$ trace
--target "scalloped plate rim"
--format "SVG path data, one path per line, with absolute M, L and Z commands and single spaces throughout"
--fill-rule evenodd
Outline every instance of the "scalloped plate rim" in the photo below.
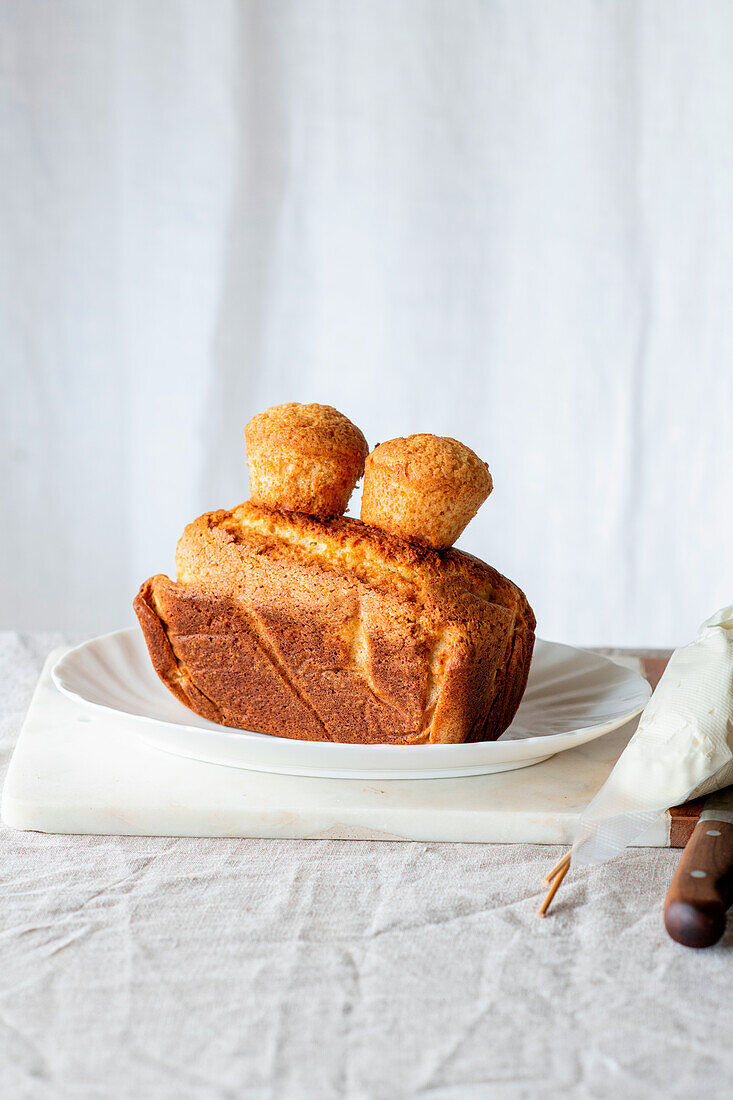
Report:
M 581 725 L 570 730 L 499 739 L 495 741 L 432 745 L 370 745 L 297 740 L 220 726 L 205 721 L 179 704 L 192 721 L 177 722 L 147 714 L 134 713 L 119 706 L 89 698 L 79 686 L 79 665 L 90 658 L 99 660 L 99 653 L 114 665 L 118 657 L 147 656 L 144 640 L 136 627 L 129 627 L 87 640 L 63 653 L 52 669 L 52 679 L 59 692 L 86 706 L 133 721 L 144 739 L 161 750 L 207 762 L 261 771 L 310 776 L 371 779 L 447 778 L 523 768 L 601 737 L 625 724 L 644 710 L 652 689 L 641 675 L 616 663 L 604 655 L 537 638 L 536 652 L 587 662 L 586 672 L 614 671 L 616 689 L 626 686 L 634 705 L 602 721 Z M 170 702 L 173 698 L 150 667 L 151 680 Z M 538 685 L 529 697 L 535 706 L 540 698 Z

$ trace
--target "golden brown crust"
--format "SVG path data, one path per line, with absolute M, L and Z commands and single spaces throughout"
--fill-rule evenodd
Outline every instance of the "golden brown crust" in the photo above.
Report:
M 280 512 L 245 503 L 235 510 L 206 513 L 186 528 L 177 549 L 178 582 L 159 576 L 145 582 L 134 604 L 160 677 L 193 711 L 226 725 L 292 737 L 365 743 L 419 743 L 495 739 L 510 723 L 525 687 L 534 636 L 534 617 L 521 590 L 486 564 L 457 550 L 436 551 L 412 544 L 359 521 L 340 517 L 323 522 L 306 515 Z
M 173 649 L 156 601 L 155 594 L 173 583 L 163 575 L 157 575 L 144 582 L 132 604 L 144 633 L 152 662 L 161 680 L 180 701 L 200 715 L 212 721 L 221 722 L 221 713 L 219 708 L 199 690 L 182 667 Z
M 329 405 L 289 403 L 271 408 L 251 419 L 245 429 L 248 468 L 253 502 L 263 506 L 325 517 L 344 513 L 356 483 L 363 473 L 368 446 L 362 433 L 350 420 Z
M 368 452 L 368 447 L 362 432 L 343 414 L 331 406 L 313 403 L 307 404 L 293 402 L 272 407 L 252 417 L 245 428 L 246 439 L 248 444 L 297 450 L 303 456 L 319 457 L 323 452 L 345 454 L 358 453 L 363 460 Z
M 456 482 L 465 483 L 488 496 L 492 482 L 486 465 L 468 446 L 453 438 L 423 433 L 393 439 L 377 445 L 371 453 L 370 460 L 376 465 L 387 467 L 396 475 L 428 487 L 446 484 L 454 486 Z
M 492 490 L 492 480 L 487 465 L 469 448 L 453 438 L 422 434 L 392 440 L 377 446 L 366 461 L 361 512 L 362 520 L 406 539 L 435 548 L 445 548 L 453 544 Z

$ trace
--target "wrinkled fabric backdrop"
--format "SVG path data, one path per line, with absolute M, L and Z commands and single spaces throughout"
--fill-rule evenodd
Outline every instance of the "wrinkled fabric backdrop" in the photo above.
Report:
M 270 3 L 62 0 L 45 3 L 0 2 L 0 299 L 1 443 L 0 626 L 97 632 L 131 622 L 130 599 L 145 576 L 172 568 L 174 545 L 184 524 L 203 510 L 235 504 L 247 496 L 242 429 L 250 415 L 272 403 L 293 400 L 333 403 L 359 423 L 371 443 L 421 430 L 464 439 L 489 462 L 497 488 L 459 544 L 493 562 L 526 588 L 544 636 L 581 644 L 677 644 L 731 595 L 733 364 L 733 6 L 714 2 L 315 0 Z

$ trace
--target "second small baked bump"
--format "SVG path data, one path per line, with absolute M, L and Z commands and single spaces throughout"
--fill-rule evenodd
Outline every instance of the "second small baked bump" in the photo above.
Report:
M 469 448 L 455 439 L 427 434 L 419 434 L 379 444 L 366 459 L 361 514 L 362 520 L 408 540 L 436 548 L 447 548 L 455 542 L 492 489 L 492 480 L 487 465 Z

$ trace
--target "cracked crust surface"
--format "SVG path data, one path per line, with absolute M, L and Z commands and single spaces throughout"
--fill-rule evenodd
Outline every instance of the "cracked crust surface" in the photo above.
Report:
M 164 684 L 195 712 L 220 724 L 288 737 L 361 743 L 444 743 L 497 738 L 510 723 L 526 685 L 534 638 L 535 619 L 521 590 L 486 564 L 458 550 L 437 551 L 412 544 L 359 521 L 339 516 L 326 522 L 298 513 L 284 513 L 246 503 L 231 511 L 208 512 L 187 527 L 176 550 L 177 582 L 158 574 L 144 583 L 134 603 L 154 665 Z

